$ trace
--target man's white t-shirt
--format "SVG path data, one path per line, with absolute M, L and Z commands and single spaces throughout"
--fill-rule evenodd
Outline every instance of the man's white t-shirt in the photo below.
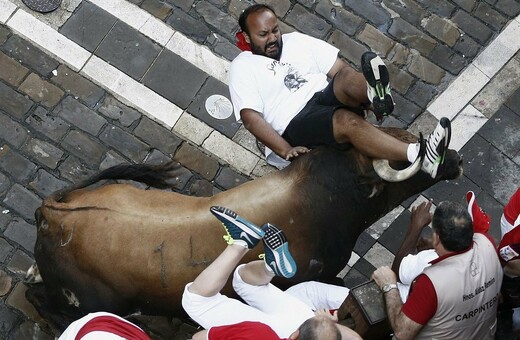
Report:
M 434 249 L 427 249 L 429 250 L 424 250 L 416 254 L 410 254 L 403 258 L 399 267 L 399 276 L 400 282 L 398 283 L 398 287 L 402 302 L 406 302 L 409 293 L 410 287 L 412 283 L 418 275 L 422 273 L 425 268 L 430 266 L 430 262 L 439 257 L 438 256 Z
M 263 56 L 253 54 L 249 51 L 242 52 L 231 63 L 229 74 L 229 89 L 236 119 L 240 121 L 240 111 L 245 108 L 252 109 L 262 114 L 264 118 L 281 136 L 289 123 L 300 111 L 315 93 L 322 90 L 328 85 L 327 74 L 335 63 L 339 50 L 326 42 L 297 32 L 282 35 L 283 46 L 280 61 Z

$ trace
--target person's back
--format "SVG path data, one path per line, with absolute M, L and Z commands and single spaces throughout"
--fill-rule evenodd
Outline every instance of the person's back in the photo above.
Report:
M 502 272 L 494 246 L 484 234 L 475 234 L 472 248 L 467 251 L 440 259 L 424 270 L 424 274 L 429 277 L 437 293 L 437 312 L 422 329 L 417 338 L 484 339 L 493 339 L 496 329 L 496 316 L 498 301 L 498 297 L 502 281 Z

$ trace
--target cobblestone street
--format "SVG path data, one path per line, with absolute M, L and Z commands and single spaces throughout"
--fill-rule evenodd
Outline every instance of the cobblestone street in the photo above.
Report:
M 0 0 L 0 339 L 53 339 L 55 335 L 24 296 L 28 286 L 23 282 L 27 269 L 33 264 L 36 233 L 34 213 L 46 196 L 116 164 L 180 162 L 181 170 L 175 179 L 174 190 L 192 196 L 211 196 L 276 170 L 266 164 L 254 138 L 233 116 L 220 120 L 207 112 L 207 97 L 218 94 L 229 98 L 227 72 L 231 60 L 240 52 L 234 43 L 241 11 L 254 2 L 249 0 L 110 0 L 64 0 L 57 11 L 47 14 L 33 12 L 19 0 Z M 344 0 L 269 0 L 256 2 L 272 5 L 278 14 L 283 32 L 299 31 L 325 40 L 339 48 L 342 58 L 358 69 L 362 53 L 372 49 L 384 59 L 390 70 L 396 111 L 381 124 L 427 134 L 444 115 L 452 120 L 453 134 L 451 146 L 464 156 L 464 175 L 453 181 L 439 183 L 424 192 L 409 199 L 362 234 L 345 269 L 339 274 L 349 288 L 366 281 L 377 266 L 391 264 L 408 226 L 411 206 L 426 199 L 463 202 L 465 191 L 474 190 L 480 205 L 492 217 L 492 236 L 500 238 L 499 222 L 503 207 L 520 183 L 520 2 L 516 0 Z M 193 329 L 176 319 L 158 318 L 154 333 L 182 340 Z M 504 332 L 497 339 L 513 339 L 511 332 Z

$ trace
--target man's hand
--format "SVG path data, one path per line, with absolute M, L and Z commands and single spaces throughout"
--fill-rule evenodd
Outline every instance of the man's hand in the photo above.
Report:
M 295 146 L 297 147 L 293 147 L 286 152 L 285 156 L 285 160 L 289 161 L 290 160 L 304 153 L 308 153 L 310 150 L 307 148 L 303 146 Z
M 382 266 L 374 271 L 372 275 L 372 278 L 378 286 L 382 289 L 384 285 L 392 284 L 396 284 L 397 282 L 396 274 L 387 266 Z
M 410 229 L 414 229 L 420 232 L 426 226 L 431 222 L 432 216 L 429 211 L 433 202 L 429 201 L 428 202 L 424 202 L 419 205 L 412 208 L 411 214 L 411 218 Z
M 338 321 L 338 314 L 337 310 L 332 314 L 330 314 L 330 311 L 326 309 L 319 309 L 315 311 L 315 316 L 319 317 L 323 317 L 329 319 L 334 322 L 337 323 Z

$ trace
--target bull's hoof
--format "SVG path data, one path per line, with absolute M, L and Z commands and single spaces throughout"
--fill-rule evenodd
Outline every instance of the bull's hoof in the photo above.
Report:
M 34 263 L 28 270 L 25 277 L 24 282 L 24 283 L 29 284 L 36 284 L 44 282 L 40 274 L 38 267 L 36 263 Z

